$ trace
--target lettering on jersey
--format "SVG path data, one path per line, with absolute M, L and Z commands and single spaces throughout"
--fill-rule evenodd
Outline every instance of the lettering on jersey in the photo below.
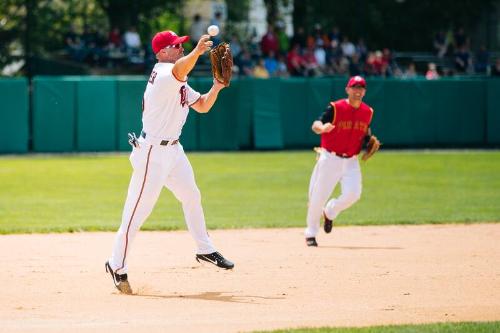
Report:
M 185 86 L 181 86 L 181 87 L 179 92 L 181 97 L 180 102 L 181 106 L 184 107 L 188 105 L 187 98 L 187 92 Z
M 339 121 L 339 122 L 336 127 L 340 129 L 347 130 L 352 130 L 350 129 L 358 130 L 364 132 L 366 132 L 368 128 L 368 124 L 365 122 L 357 121 L 353 123 L 352 121 Z
M 148 81 L 149 83 L 154 84 L 154 81 L 157 75 L 157 72 L 153 71 L 152 72 Z

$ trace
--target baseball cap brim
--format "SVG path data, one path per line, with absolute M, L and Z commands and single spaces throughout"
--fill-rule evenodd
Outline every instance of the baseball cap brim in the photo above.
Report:
M 173 40 L 171 45 L 180 44 L 185 43 L 185 42 L 189 41 L 190 37 L 188 36 L 178 36 L 177 38 Z

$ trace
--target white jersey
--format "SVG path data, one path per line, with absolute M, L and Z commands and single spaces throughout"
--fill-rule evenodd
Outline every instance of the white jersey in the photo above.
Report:
M 155 138 L 163 140 L 174 140 L 179 138 L 181 134 L 182 128 L 186 121 L 189 110 L 189 106 L 197 102 L 201 95 L 190 87 L 187 82 L 178 80 L 172 73 L 174 63 L 157 63 L 153 69 L 146 88 L 143 98 L 143 113 L 142 117 L 143 129 L 148 138 Z

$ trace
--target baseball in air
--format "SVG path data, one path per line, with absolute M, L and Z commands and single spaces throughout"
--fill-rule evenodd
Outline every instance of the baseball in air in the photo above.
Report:
M 214 36 L 218 35 L 219 31 L 219 27 L 215 25 L 212 25 L 207 28 L 207 31 L 210 36 Z

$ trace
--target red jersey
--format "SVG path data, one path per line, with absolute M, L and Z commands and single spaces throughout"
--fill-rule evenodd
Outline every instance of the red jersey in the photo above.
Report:
M 356 109 L 348 103 L 347 98 L 330 103 L 333 110 L 333 119 L 332 123 L 335 127 L 331 132 L 321 134 L 321 147 L 329 151 L 343 156 L 350 157 L 359 154 L 362 147 L 363 141 L 366 135 L 372 119 L 373 113 L 373 109 L 366 104 L 362 102 L 360 106 Z

